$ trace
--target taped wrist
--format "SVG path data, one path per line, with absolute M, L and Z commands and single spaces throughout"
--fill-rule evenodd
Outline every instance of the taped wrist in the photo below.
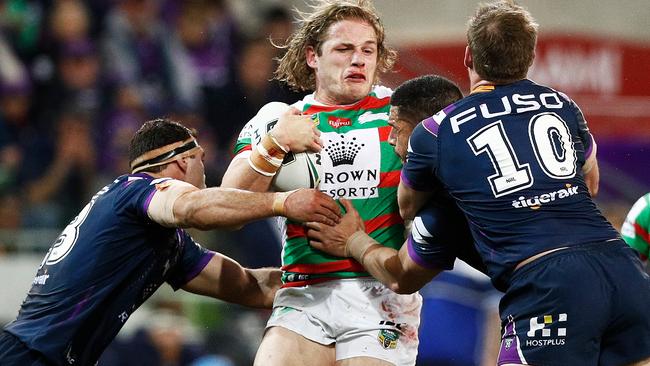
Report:
M 284 147 L 283 148 L 271 134 L 267 134 L 262 139 L 258 145 L 257 144 L 248 158 L 248 162 L 252 169 L 265 176 L 274 176 L 277 171 L 280 167 L 287 151 Z
M 369 236 L 363 231 L 360 230 L 354 233 L 350 236 L 346 242 L 345 253 L 346 257 L 351 257 L 358 261 L 362 265 L 364 265 L 364 258 L 368 251 L 371 247 L 379 245 L 376 241 Z
M 278 192 L 274 194 L 274 200 L 272 206 L 272 211 L 275 217 L 276 216 L 285 216 L 285 204 L 286 200 L 290 194 L 294 192 L 295 191 L 291 191 L 287 192 Z

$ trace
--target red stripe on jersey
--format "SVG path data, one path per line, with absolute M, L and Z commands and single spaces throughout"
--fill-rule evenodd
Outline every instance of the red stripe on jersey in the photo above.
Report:
M 396 187 L 399 185 L 400 179 L 400 170 L 396 170 L 396 171 L 385 172 L 380 174 L 380 181 L 378 187 L 383 188 L 392 187 Z
M 376 230 L 381 228 L 385 228 L 394 225 L 403 223 L 403 220 L 399 214 L 400 213 L 392 213 L 384 215 L 365 221 L 365 229 L 367 233 L 371 233 Z
M 306 232 L 305 227 L 299 224 L 287 224 L 287 229 L 286 234 L 288 239 L 290 239 L 300 237 L 306 237 Z
M 637 223 L 634 224 L 635 231 L 635 235 L 640 236 L 649 246 L 650 244 L 650 233 L 643 228 L 642 226 Z
M 387 97 L 379 99 L 373 96 L 368 96 L 363 99 L 357 103 L 350 105 L 343 106 L 337 105 L 328 106 L 314 105 L 310 105 L 308 109 L 303 112 L 307 114 L 311 114 L 321 112 L 328 112 L 336 110 L 362 110 L 379 108 L 384 107 L 389 104 L 391 98 Z
M 344 271 L 351 272 L 365 272 L 365 269 L 356 260 L 349 258 L 351 259 L 346 259 L 337 261 L 314 264 L 293 264 L 284 266 L 280 269 L 284 271 L 300 273 L 305 273 L 316 274 L 336 272 Z
M 368 220 L 364 222 L 366 229 L 366 233 L 371 233 L 376 230 L 381 228 L 385 228 L 394 225 L 403 223 L 403 220 L 398 212 L 384 215 Z M 305 227 L 299 224 L 287 224 L 287 239 L 291 239 L 301 237 L 305 237 L 307 236 Z
M 378 128 L 379 138 L 381 142 L 385 142 L 388 141 L 390 133 L 392 127 L 390 126 L 384 126 Z
M 320 278 L 302 281 L 297 281 L 286 283 L 281 286 L 281 288 L 296 287 L 301 287 L 315 284 L 333 280 L 340 279 L 342 279 L 338 277 L 323 277 L 325 278 Z

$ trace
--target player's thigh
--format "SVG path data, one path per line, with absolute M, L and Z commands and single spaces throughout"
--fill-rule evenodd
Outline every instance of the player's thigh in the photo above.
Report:
M 622 250 L 611 253 L 604 258 L 604 266 L 609 269 L 608 277 L 615 281 L 616 297 L 610 316 L 611 320 L 604 331 L 601 342 L 599 365 L 638 365 L 639 360 L 644 360 L 650 357 L 650 313 L 647 308 L 650 303 L 650 277 L 645 273 L 645 269 L 637 257 L 637 253 L 630 247 L 622 242 Z
M 267 330 L 258 349 L 255 359 L 254 366 L 301 366 L 306 365 L 321 366 L 330 366 L 335 364 L 335 351 L 333 346 L 323 345 L 312 341 L 295 332 L 282 327 L 274 326 Z
M 380 359 L 368 357 L 355 357 L 351 358 L 340 360 L 336 362 L 336 366 L 394 366 L 394 364 Z
M 521 364 L 561 366 L 567 365 L 578 366 L 598 365 L 600 347 L 600 338 L 603 330 L 608 322 L 608 315 L 613 295 L 610 286 L 606 286 L 595 280 L 599 274 L 599 268 L 592 266 L 587 253 L 583 251 L 568 251 L 561 255 L 553 253 L 534 262 L 516 272 L 511 281 L 510 287 L 502 299 L 500 306 L 503 333 L 497 365 Z

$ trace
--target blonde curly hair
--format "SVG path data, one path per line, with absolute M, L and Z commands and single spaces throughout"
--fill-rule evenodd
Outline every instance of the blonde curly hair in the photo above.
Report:
M 377 38 L 378 63 L 377 68 L 380 73 L 391 70 L 397 58 L 397 52 L 385 44 L 385 31 L 375 8 L 369 0 L 322 0 L 309 4 L 313 12 L 302 12 L 297 10 L 299 27 L 285 44 L 277 47 L 287 50 L 279 60 L 279 64 L 274 74 L 275 79 L 285 82 L 294 89 L 300 91 L 312 91 L 316 89 L 316 83 L 314 71 L 307 64 L 306 53 L 307 47 L 313 47 L 317 54 L 321 55 L 321 46 L 331 25 L 342 20 L 355 19 L 365 21 L 374 28 Z

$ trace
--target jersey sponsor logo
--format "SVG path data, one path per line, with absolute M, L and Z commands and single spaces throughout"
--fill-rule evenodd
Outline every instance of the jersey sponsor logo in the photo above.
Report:
M 366 111 L 366 112 L 359 116 L 357 120 L 359 124 L 364 124 L 372 121 L 381 120 L 387 121 L 388 119 L 388 113 L 384 112 L 379 113 L 375 113 L 368 111 Z
M 544 315 L 540 317 L 534 317 L 529 320 L 529 329 L 526 335 L 530 338 L 538 338 L 536 339 L 529 339 L 525 341 L 526 346 L 538 347 L 543 346 L 561 346 L 566 344 L 567 328 L 561 323 L 566 323 L 568 318 L 567 313 L 561 313 L 556 316 L 554 315 Z M 538 339 L 540 335 L 542 339 Z
M 328 124 L 332 127 L 336 129 L 345 126 L 351 126 L 352 122 L 350 118 L 339 117 L 330 115 L 329 117 L 328 115 Z
M 49 277 L 48 273 L 43 275 L 39 275 L 35 277 L 32 283 L 32 285 L 44 285 Z
M 484 103 L 479 105 L 478 108 L 474 106 L 468 109 L 462 110 L 450 118 L 451 129 L 454 134 L 459 132 L 461 125 L 477 118 L 480 112 L 481 117 L 485 119 L 493 119 L 501 116 L 539 110 L 543 107 L 549 109 L 563 109 L 564 103 L 557 92 L 548 92 L 548 93 L 532 94 L 523 95 L 519 94 L 507 95 L 501 98 L 500 102 L 488 104 Z
M 323 156 L 322 161 L 323 174 L 320 184 L 321 191 L 335 198 L 347 198 L 352 199 L 377 197 L 380 180 L 380 153 L 381 155 L 379 136 L 376 129 L 361 129 L 350 131 L 344 134 L 332 132 L 322 133 L 325 146 L 322 153 L 328 157 Z
M 526 198 L 523 196 L 521 196 L 517 199 L 512 201 L 512 206 L 515 208 L 529 208 L 535 210 L 541 208 L 542 205 L 548 203 L 555 201 L 557 199 L 563 199 L 568 197 L 573 196 L 578 194 L 578 186 L 572 187 L 571 184 L 566 184 L 566 188 L 551 192 L 535 196 L 531 198 Z
M 356 137 L 352 137 L 346 140 L 346 135 L 338 135 L 340 139 L 329 140 L 329 145 L 324 148 L 330 158 L 334 167 L 344 164 L 353 165 L 356 157 L 365 144 L 358 142 Z

